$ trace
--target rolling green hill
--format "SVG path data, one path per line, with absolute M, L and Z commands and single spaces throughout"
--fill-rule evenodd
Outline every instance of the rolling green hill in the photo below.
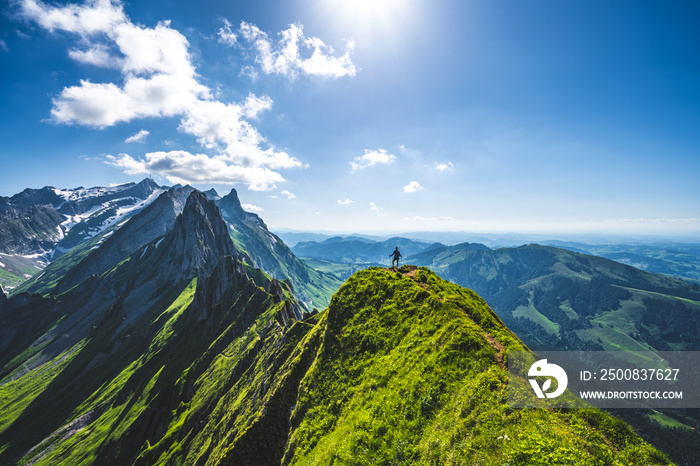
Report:
M 668 350 L 672 349 L 697 350 L 700 346 L 700 288 L 685 281 L 650 273 L 607 259 L 540 245 L 529 245 L 516 248 L 504 248 L 493 250 L 456 250 L 448 248 L 424 252 L 409 259 L 415 263 L 429 267 L 444 278 L 474 289 L 488 302 L 510 328 L 531 347 L 538 349 Z

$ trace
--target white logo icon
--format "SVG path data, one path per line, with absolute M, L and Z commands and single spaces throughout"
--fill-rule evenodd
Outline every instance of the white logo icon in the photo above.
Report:
M 552 380 L 548 378 L 543 384 L 541 388 L 537 381 L 531 378 L 529 381 L 538 398 L 555 398 L 561 395 L 566 389 L 568 382 L 568 378 L 566 372 L 559 366 L 555 364 L 551 364 L 547 363 L 547 359 L 543 359 L 534 363 L 530 368 L 528 372 L 528 377 L 546 376 L 553 377 L 557 382 L 557 389 L 550 393 L 544 393 L 550 388 Z

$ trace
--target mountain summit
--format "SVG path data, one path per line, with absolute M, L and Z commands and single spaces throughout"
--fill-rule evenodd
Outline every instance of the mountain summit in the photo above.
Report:
M 0 405 L 0 463 L 125 465 L 182 464 L 407 464 L 669 464 L 663 455 L 638 438 L 624 423 L 594 409 L 565 411 L 511 410 L 506 406 L 508 377 L 504 362 L 509 351 L 526 348 L 476 293 L 444 281 L 427 269 L 405 266 L 397 272 L 376 267 L 354 274 L 333 297 L 327 310 L 301 322 L 288 312 L 297 305 L 290 287 L 228 255 L 220 259 L 212 270 L 177 250 L 187 244 L 208 258 L 225 246 L 215 209 L 200 195 L 192 194 L 176 227 L 150 252 L 138 251 L 90 287 L 100 287 L 103 281 L 128 284 L 84 337 L 60 354 L 42 357 L 46 341 L 66 339 L 48 323 L 45 334 L 15 359 L 15 371 L 4 377 Z M 198 276 L 155 286 L 150 276 L 162 260 L 180 261 Z M 66 310 L 82 305 L 84 292 L 52 297 Z M 44 312 L 64 320 L 74 320 L 75 313 L 64 318 L 51 307 Z M 204 242 L 222 243 L 205 252 Z M 22 361 L 35 360 L 28 371 Z M 0 308 L 3 321 L 11 317 Z
M 201 268 L 204 274 L 208 274 L 223 256 L 242 256 L 236 250 L 228 232 L 228 228 L 219 209 L 204 193 L 195 190 L 189 196 L 181 215 L 177 219 L 171 232 L 163 239 L 161 247 L 166 259 L 161 266 L 163 271 L 171 279 L 181 279 L 191 274 L 196 270 Z

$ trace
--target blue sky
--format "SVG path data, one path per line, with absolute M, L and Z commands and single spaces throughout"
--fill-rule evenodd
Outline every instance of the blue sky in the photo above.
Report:
M 337 0 L 240 1 L 56 2 L 13 0 L 4 3 L 0 23 L 0 195 L 11 195 L 27 187 L 50 185 L 65 188 L 137 181 L 151 173 L 159 184 L 187 183 L 224 194 L 235 186 L 243 203 L 260 214 L 271 228 L 355 232 L 395 231 L 558 232 L 692 235 L 700 233 L 700 31 L 698 2 Z

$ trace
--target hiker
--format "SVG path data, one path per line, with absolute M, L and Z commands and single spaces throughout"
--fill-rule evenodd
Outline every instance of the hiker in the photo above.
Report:
M 392 265 L 393 268 L 394 266 L 394 262 L 396 263 L 396 267 L 400 266 L 399 265 L 399 258 L 402 257 L 401 253 L 399 252 L 398 247 L 396 247 L 394 252 L 390 254 L 390 257 L 393 256 Z

